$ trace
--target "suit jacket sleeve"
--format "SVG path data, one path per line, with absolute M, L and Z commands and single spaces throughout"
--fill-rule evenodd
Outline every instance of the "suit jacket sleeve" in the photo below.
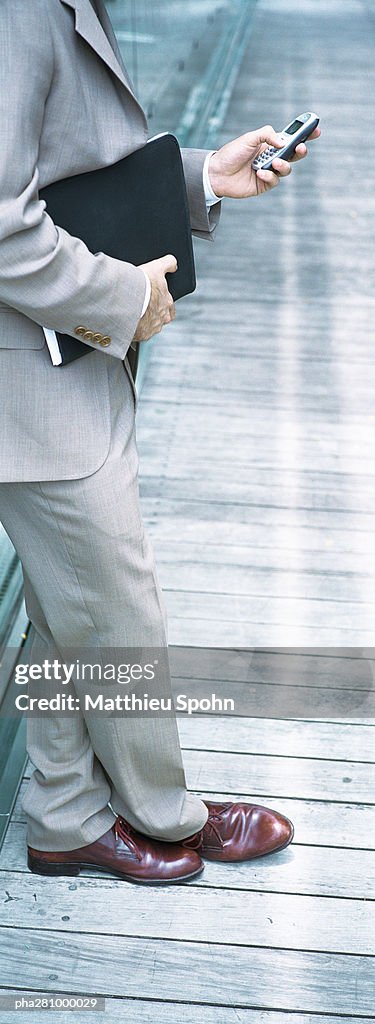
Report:
M 191 227 L 194 234 L 204 239 L 212 240 L 217 225 L 220 217 L 221 203 L 219 202 L 212 206 L 208 212 L 207 208 L 203 184 L 203 167 L 208 151 L 199 149 L 181 149 L 182 157 L 189 204 Z
M 38 151 L 45 107 L 53 80 L 53 47 L 46 22 L 47 4 L 33 0 L 33 18 L 26 17 L 26 4 L 21 0 L 2 0 L 0 7 L 0 31 L 2 55 L 0 71 L 0 299 L 41 325 L 76 337 L 75 328 L 80 325 L 111 338 L 111 343 L 105 352 L 124 359 L 140 318 L 146 289 L 144 273 L 130 264 L 119 261 L 103 254 L 92 255 L 83 242 L 56 226 L 45 211 L 45 205 L 38 197 Z

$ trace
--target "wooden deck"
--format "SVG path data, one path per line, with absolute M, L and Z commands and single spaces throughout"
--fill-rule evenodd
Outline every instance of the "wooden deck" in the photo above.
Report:
M 241 206 L 226 204 L 216 245 L 197 244 L 200 288 L 181 309 L 175 325 L 154 346 L 139 415 L 143 504 L 168 602 L 171 644 L 263 649 L 252 663 L 251 690 L 256 696 L 256 711 L 236 717 L 201 716 L 179 721 L 189 786 L 206 797 L 243 798 L 280 808 L 296 822 L 295 840 L 291 848 L 269 859 L 241 865 L 208 864 L 195 884 L 148 890 L 87 872 L 78 879 L 42 879 L 27 873 L 21 791 L 1 856 L 1 994 L 12 992 L 106 995 L 106 1013 L 96 1013 L 97 1024 L 113 1019 L 140 1024 L 343 1024 L 375 1021 L 375 912 L 374 722 L 357 693 L 373 687 L 375 546 L 374 541 L 373 344 L 372 235 L 373 187 L 369 170 L 360 177 L 352 159 L 370 117 L 374 25 L 369 4 L 354 0 L 259 0 L 252 36 L 226 118 L 222 139 L 269 119 L 279 127 L 302 108 L 312 106 L 321 113 L 325 135 L 308 162 L 273 194 Z M 314 688 L 329 685 L 337 694 L 328 714 L 312 721 L 309 702 Z M 305 714 L 289 714 L 288 686 L 306 694 Z M 285 715 L 270 717 L 271 688 L 285 695 Z M 44 1011 L 30 1019 L 67 1024 L 78 1017 Z M 297 648 L 284 675 L 279 665 L 287 647 Z M 14 1013 L 2 1012 L 0 1024 L 13 1024 Z
M 375 364 L 373 350 L 375 299 L 371 218 L 375 206 L 370 174 L 360 174 L 353 154 L 361 149 L 363 124 L 374 76 L 372 46 L 375 23 L 359 0 L 264 0 L 258 3 L 251 39 L 227 114 L 222 142 L 255 124 L 271 122 L 281 128 L 295 112 L 310 105 L 321 114 L 323 138 L 311 147 L 311 157 L 271 194 L 245 204 L 226 201 L 215 244 L 197 242 L 199 288 L 178 310 L 177 322 L 161 336 L 154 348 L 142 397 L 138 431 L 141 454 L 143 502 L 168 603 L 171 643 L 258 646 L 372 646 L 375 642 L 375 463 L 374 422 Z M 343 145 L 343 123 L 349 148 Z

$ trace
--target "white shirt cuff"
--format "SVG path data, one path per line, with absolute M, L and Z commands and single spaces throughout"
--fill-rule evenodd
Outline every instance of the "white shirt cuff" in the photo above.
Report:
M 207 155 L 204 163 L 203 170 L 203 184 L 205 195 L 206 204 L 208 209 L 213 205 L 220 201 L 220 197 L 217 196 L 212 189 L 209 177 L 208 166 L 211 156 L 217 151 L 210 151 Z
M 146 311 L 148 307 L 150 301 L 151 295 L 151 283 L 149 278 L 145 271 L 141 268 L 144 275 L 146 283 L 146 288 L 143 305 L 140 318 L 142 318 Z

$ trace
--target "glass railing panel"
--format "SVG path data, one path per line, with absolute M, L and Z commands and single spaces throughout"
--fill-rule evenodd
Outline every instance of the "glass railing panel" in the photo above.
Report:
M 182 122 L 187 104 L 191 119 L 200 116 L 200 102 L 206 86 L 205 78 L 208 67 L 217 54 L 221 61 L 227 53 L 229 38 L 244 16 L 246 22 L 251 18 L 255 0 L 180 0 L 160 0 L 152 3 L 124 0 L 108 0 L 107 5 L 124 61 L 140 100 L 148 117 L 151 134 L 166 130 L 175 131 Z M 211 93 L 216 83 L 211 82 L 207 85 Z M 196 93 L 196 104 L 192 103 L 192 90 Z M 203 134 L 208 125 L 201 123 Z

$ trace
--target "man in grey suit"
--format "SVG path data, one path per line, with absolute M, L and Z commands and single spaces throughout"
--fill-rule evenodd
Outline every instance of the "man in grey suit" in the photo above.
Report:
M 135 392 L 127 356 L 130 343 L 145 341 L 173 319 L 175 312 L 164 274 L 175 269 L 173 254 L 140 268 L 88 250 L 84 244 L 53 223 L 39 197 L 39 189 L 54 181 L 115 162 L 146 143 L 148 124 L 126 74 L 103 0 L 2 0 L 0 11 L 1 60 L 0 71 L 0 404 L 1 428 L 0 471 L 0 517 L 22 561 L 27 609 L 35 631 L 32 662 L 41 662 L 70 648 L 166 648 L 165 617 L 150 544 L 144 532 L 139 506 L 137 475 L 138 465 L 134 432 Z M 186 789 L 175 718 L 87 717 L 81 711 L 70 717 L 34 717 L 28 721 L 28 750 L 35 768 L 25 798 L 31 870 L 47 874 L 77 874 L 83 865 L 101 866 L 123 878 L 146 882 L 169 882 L 191 877 L 202 869 L 202 857 L 226 860 L 245 859 L 282 848 L 292 839 L 292 825 L 279 813 L 247 804 L 206 804 Z M 281 144 L 270 126 L 232 141 L 214 154 L 193 150 L 183 152 L 192 230 L 209 239 L 217 221 L 221 196 L 246 197 L 268 190 L 291 171 L 290 165 L 275 159 L 273 171 L 253 172 L 250 162 L 265 144 Z M 93 352 L 60 370 L 52 366 L 43 327 L 81 338 Z M 303 145 L 294 159 L 307 153 Z

